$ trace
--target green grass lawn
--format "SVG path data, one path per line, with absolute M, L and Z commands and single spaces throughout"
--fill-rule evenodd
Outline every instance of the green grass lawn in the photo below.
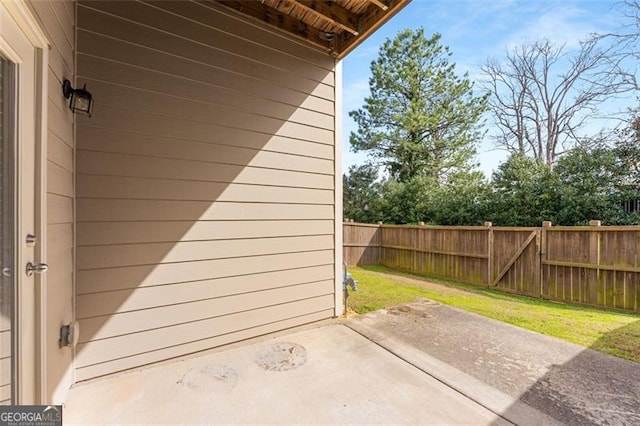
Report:
M 494 290 L 448 281 L 438 280 L 400 272 L 379 266 L 349 267 L 350 272 L 359 282 L 359 291 L 350 293 L 348 301 L 349 308 L 360 314 L 383 308 L 414 301 L 419 298 L 426 298 L 527 329 L 566 340 L 596 350 L 640 363 L 640 315 L 635 314 L 559 303 L 509 294 Z

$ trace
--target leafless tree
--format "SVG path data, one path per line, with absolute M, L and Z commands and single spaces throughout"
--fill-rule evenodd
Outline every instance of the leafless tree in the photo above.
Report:
M 482 68 L 484 76 L 483 85 L 491 93 L 490 106 L 494 117 L 497 132 L 494 136 L 497 146 L 513 152 L 525 153 L 552 165 L 558 156 L 582 141 L 581 131 L 587 122 L 599 116 L 599 107 L 603 101 L 625 94 L 635 89 L 635 77 L 623 69 L 623 59 L 618 53 L 616 43 L 604 43 L 601 37 L 593 36 L 579 44 L 578 48 L 570 50 L 564 45 L 557 45 L 546 39 L 523 44 L 507 52 L 505 61 L 490 58 Z
M 605 40 L 613 42 L 617 44 L 617 51 L 619 55 L 626 58 L 631 57 L 638 59 L 640 58 L 640 0 L 624 0 L 616 3 L 616 13 L 619 13 L 622 19 L 622 24 L 617 31 L 595 35 L 594 37 L 601 40 Z

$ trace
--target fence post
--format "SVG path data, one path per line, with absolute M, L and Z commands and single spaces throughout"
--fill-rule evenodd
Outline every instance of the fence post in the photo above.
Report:
M 486 275 L 487 287 L 491 286 L 492 282 L 493 270 L 493 253 L 494 251 L 492 222 L 488 221 L 484 221 L 484 227 L 487 228 L 488 233 L 487 236 L 487 271 Z
M 383 237 L 383 221 L 379 221 L 377 222 L 378 226 L 379 238 L 378 256 L 378 260 L 377 264 L 380 265 L 382 264 L 384 250 Z
M 416 238 L 416 242 L 414 248 L 416 249 L 414 257 L 415 261 L 414 268 L 414 273 L 421 273 L 423 269 L 425 255 L 423 251 L 422 243 L 424 235 L 423 230 L 424 229 L 420 229 L 425 226 L 425 222 L 421 221 L 418 224 L 420 228 L 416 230 L 417 237 Z
M 545 293 L 545 279 L 546 279 L 544 271 L 546 266 L 545 262 L 547 259 L 548 254 L 547 253 L 548 245 L 547 241 L 548 237 L 547 232 L 553 225 L 551 221 L 543 221 L 539 239 L 539 246 L 538 250 L 539 254 L 539 266 L 538 271 L 539 275 L 538 277 L 539 297 L 542 298 Z
M 548 238 L 547 231 L 553 226 L 551 221 L 542 221 L 541 237 L 540 258 L 540 267 L 539 288 L 540 296 L 544 295 L 545 279 L 544 269 L 545 267 L 545 261 L 548 260 L 548 252 L 547 254 L 548 246 L 547 242 Z
M 419 254 L 418 248 L 420 233 L 420 232 L 419 228 L 414 228 L 414 239 L 413 246 L 414 250 L 413 261 L 413 265 L 412 270 L 414 273 L 417 272 L 418 258 L 418 252 Z
M 600 267 L 599 269 L 600 261 L 601 237 L 599 230 L 595 229 L 590 230 L 590 235 L 589 242 L 590 240 L 589 255 L 589 263 L 596 266 L 596 273 L 595 277 L 596 279 L 595 283 L 590 283 L 590 299 L 589 303 L 606 305 L 606 294 L 603 293 L 603 299 L 601 303 L 598 299 L 598 288 L 600 281 Z M 589 226 L 596 228 L 601 226 L 601 220 L 589 220 Z

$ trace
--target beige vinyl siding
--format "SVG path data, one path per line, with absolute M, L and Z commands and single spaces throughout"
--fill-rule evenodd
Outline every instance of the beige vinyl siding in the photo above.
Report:
M 48 74 L 47 158 L 47 240 L 47 256 L 45 260 L 49 266 L 44 289 L 46 297 L 46 323 L 48 327 L 46 331 L 46 402 L 62 403 L 73 381 L 72 352 L 71 348 L 59 348 L 58 342 L 61 325 L 68 324 L 73 321 L 74 237 L 74 146 L 73 115 L 67 107 L 67 101 L 62 95 L 61 85 L 64 78 L 74 81 L 75 55 L 75 5 L 73 1 L 36 1 L 32 0 L 27 2 L 51 44 L 48 54 L 49 69 Z
M 81 332 L 76 359 L 76 379 L 83 380 L 175 357 L 329 317 L 334 315 L 335 272 L 334 169 L 335 60 L 208 2 L 89 2 L 78 5 L 78 81 L 85 83 L 96 99 L 94 116 L 77 120 L 77 267 L 76 310 Z M 58 199 L 56 214 L 62 216 L 65 206 Z

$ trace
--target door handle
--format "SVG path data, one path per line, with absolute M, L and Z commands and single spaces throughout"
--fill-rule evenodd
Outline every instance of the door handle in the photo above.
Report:
M 41 274 L 47 272 L 49 266 L 45 263 L 32 264 L 30 261 L 26 266 L 26 275 L 29 277 L 33 275 L 35 273 Z

